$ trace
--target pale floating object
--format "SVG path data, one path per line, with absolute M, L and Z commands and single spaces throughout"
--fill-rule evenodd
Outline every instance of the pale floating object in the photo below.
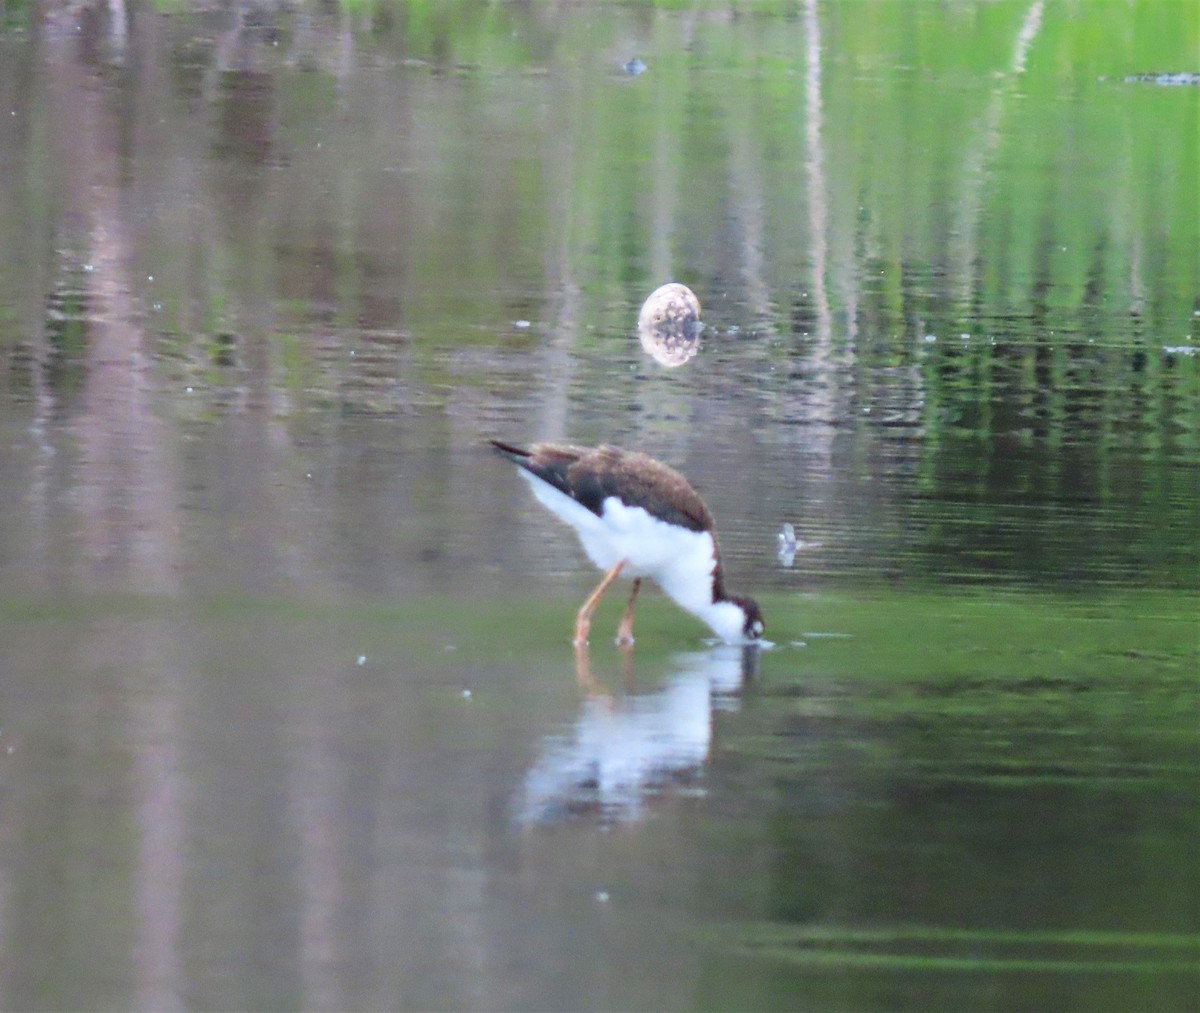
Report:
M 820 541 L 808 541 L 798 538 L 791 523 L 785 522 L 777 536 L 777 556 L 781 564 L 786 567 L 792 566 L 798 551 L 813 550 L 821 547 L 824 543 Z
M 789 567 L 793 565 L 798 546 L 794 528 L 791 523 L 785 522 L 780 532 L 777 536 L 777 556 L 781 564 L 785 567 Z
M 699 337 L 704 325 L 699 319 L 701 310 L 699 300 L 687 286 L 679 283 L 668 283 L 655 290 L 646 300 L 639 313 L 638 326 L 639 339 L 644 350 L 663 366 L 678 367 L 693 358 L 699 349 Z

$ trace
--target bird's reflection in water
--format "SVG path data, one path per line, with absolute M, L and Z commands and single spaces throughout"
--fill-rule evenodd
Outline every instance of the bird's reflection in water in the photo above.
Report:
M 615 695 L 602 687 L 592 675 L 586 645 L 576 649 L 576 675 L 584 695 L 579 715 L 570 733 L 546 739 L 539 758 L 527 774 L 516 817 L 521 824 L 548 823 L 571 818 L 592 818 L 607 822 L 629 822 L 640 818 L 647 800 L 668 791 L 693 787 L 710 750 L 714 710 L 737 708 L 737 692 L 755 675 L 758 648 L 721 645 L 706 652 L 678 654 L 673 660 L 674 673 L 658 691 L 640 695 L 633 692 L 632 651 L 623 651 L 625 693 Z

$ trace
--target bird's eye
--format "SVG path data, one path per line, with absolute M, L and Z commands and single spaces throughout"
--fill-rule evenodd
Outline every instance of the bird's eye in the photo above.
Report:
M 756 638 L 761 637 L 764 632 L 764 624 L 760 621 L 755 621 L 751 627 L 751 635 Z

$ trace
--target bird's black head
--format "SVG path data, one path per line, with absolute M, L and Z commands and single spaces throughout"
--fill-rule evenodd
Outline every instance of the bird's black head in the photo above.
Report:
M 747 641 L 757 641 L 764 635 L 765 626 L 761 611 L 756 601 L 748 597 L 738 597 L 731 600 L 741 607 L 745 615 L 745 620 L 743 628 L 743 634 Z

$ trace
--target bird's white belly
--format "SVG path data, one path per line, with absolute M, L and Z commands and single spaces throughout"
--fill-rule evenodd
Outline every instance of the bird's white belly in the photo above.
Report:
M 713 539 L 711 533 L 692 531 L 660 520 L 641 507 L 630 507 L 614 496 L 605 500 L 600 517 L 569 496 L 528 472 L 521 472 L 539 501 L 575 530 L 589 559 L 600 569 L 608 570 L 623 560 L 622 578 L 647 577 L 654 579 L 673 600 L 691 612 L 711 606 L 712 575 L 715 563 Z
M 521 474 L 541 503 L 575 530 L 590 560 L 599 568 L 608 571 L 620 561 L 626 562 L 621 577 L 652 577 L 672 600 L 707 623 L 728 643 L 740 642 L 744 613 L 729 601 L 714 602 L 712 598 L 715 563 L 715 544 L 711 533 L 692 531 L 660 520 L 641 507 L 630 507 L 614 496 L 605 500 L 600 516 L 548 483 L 522 469 Z
M 610 497 L 603 503 L 603 511 L 598 528 L 580 532 L 581 541 L 594 564 L 606 570 L 622 559 L 626 564 L 623 574 L 632 577 L 651 577 L 662 581 L 667 572 L 682 567 L 701 579 L 702 584 L 711 576 L 713 565 L 713 543 L 710 533 L 693 531 L 664 522 L 640 507 L 629 507 L 615 497 Z

